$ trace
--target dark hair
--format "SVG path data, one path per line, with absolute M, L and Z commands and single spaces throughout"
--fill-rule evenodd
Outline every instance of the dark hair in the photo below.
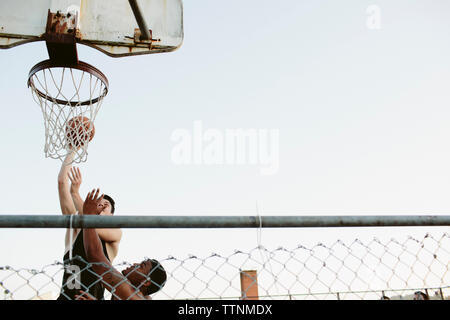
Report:
M 148 274 L 149 278 L 150 276 L 151 285 L 146 287 L 142 287 L 143 291 L 142 293 L 145 295 L 149 295 L 154 293 L 160 290 L 165 285 L 167 278 L 167 274 L 160 262 L 154 259 L 149 259 L 145 260 L 151 262 L 152 266 L 152 268 Z
M 425 300 L 429 300 L 429 296 L 427 294 L 420 291 L 418 291 L 413 294 L 415 295 L 419 295 Z
M 108 195 L 104 194 L 103 199 L 104 199 L 110 202 L 111 206 L 111 213 L 114 213 L 115 209 L 115 201 Z

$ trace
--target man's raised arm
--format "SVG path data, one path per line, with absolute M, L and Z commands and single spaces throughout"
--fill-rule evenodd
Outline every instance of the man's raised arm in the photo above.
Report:
M 76 209 L 69 190 L 69 171 L 71 167 L 70 163 L 72 162 L 74 155 L 72 152 L 67 155 L 62 164 L 58 177 L 58 188 L 59 198 L 61 209 L 63 215 L 75 214 L 77 210 Z
M 98 276 L 102 278 L 105 287 L 117 297 L 123 300 L 141 300 L 145 298 L 129 284 L 125 277 L 112 266 L 110 262 L 104 254 L 101 242 L 96 230 L 97 229 L 83 229 L 83 238 L 86 255 L 88 260 L 92 265 L 92 269 Z M 99 198 L 99 188 L 97 191 L 93 190 L 88 194 L 83 206 L 84 215 L 96 215 L 103 209 L 99 204 L 103 198 L 102 194 Z

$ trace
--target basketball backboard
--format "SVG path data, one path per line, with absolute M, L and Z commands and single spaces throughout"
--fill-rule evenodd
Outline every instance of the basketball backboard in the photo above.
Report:
M 182 0 L 44 0 L 1 0 L 0 5 L 0 48 L 5 49 L 35 41 L 44 41 L 49 12 L 76 15 L 76 43 L 87 45 L 99 50 L 108 55 L 114 57 L 174 51 L 180 47 L 183 41 L 183 11 Z M 142 30 L 150 30 L 146 37 L 142 37 Z M 149 33 L 151 39 L 147 40 Z

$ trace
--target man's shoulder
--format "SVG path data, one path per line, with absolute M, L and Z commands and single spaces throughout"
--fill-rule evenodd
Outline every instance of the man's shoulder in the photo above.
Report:
M 106 245 L 107 245 L 114 248 L 118 247 L 120 243 L 122 237 L 122 233 L 118 234 L 114 237 L 115 238 L 109 241 L 105 241 Z

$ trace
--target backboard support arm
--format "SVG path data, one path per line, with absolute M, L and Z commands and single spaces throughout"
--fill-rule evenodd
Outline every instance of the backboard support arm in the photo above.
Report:
M 148 27 L 144 18 L 142 14 L 142 12 L 137 2 L 137 0 L 129 0 L 129 3 L 132 9 L 134 15 L 139 27 L 140 31 L 141 31 L 140 40 L 152 40 L 152 36 L 149 31 Z
M 51 61 L 57 63 L 78 64 L 78 57 L 76 45 L 77 19 L 77 14 L 69 13 L 63 14 L 58 11 L 57 13 L 52 13 L 49 9 L 46 28 L 46 32 L 44 36 L 46 43 L 48 53 Z

